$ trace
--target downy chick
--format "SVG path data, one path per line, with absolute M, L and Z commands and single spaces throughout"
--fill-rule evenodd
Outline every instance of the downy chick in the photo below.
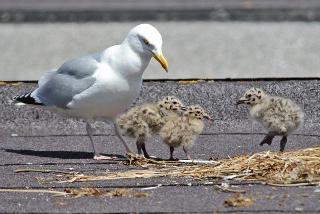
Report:
M 185 153 L 188 159 L 192 159 L 188 151 L 193 145 L 197 138 L 202 132 L 204 127 L 203 118 L 211 120 L 210 116 L 205 112 L 203 108 L 198 105 L 193 105 L 189 106 L 182 116 L 178 116 L 178 115 L 166 118 L 166 122 L 163 127 L 160 131 L 160 136 L 164 143 L 168 145 L 170 149 L 170 160 L 173 160 L 173 156 L 174 148 L 182 146 Z
M 280 143 L 280 151 L 283 152 L 285 148 L 287 141 L 287 136 L 292 132 L 296 130 L 302 123 L 304 118 L 304 114 L 301 108 L 291 100 L 286 98 L 271 96 L 264 93 L 264 91 L 258 88 L 252 88 L 247 90 L 237 103 L 238 104 L 246 104 L 251 106 L 250 114 L 252 118 L 256 120 L 262 124 L 268 131 L 268 133 L 259 145 L 263 146 L 265 144 L 271 145 L 274 137 L 278 135 L 282 136 Z
M 145 157 L 148 158 L 150 157 L 145 147 L 145 143 L 152 135 L 157 134 L 165 123 L 164 117 L 166 116 L 175 115 L 183 109 L 185 109 L 181 101 L 177 98 L 173 96 L 167 96 L 155 103 L 150 103 L 135 107 L 131 109 L 127 112 L 120 116 L 117 121 L 123 135 L 137 139 L 136 140 L 136 144 L 139 156 L 143 152 Z

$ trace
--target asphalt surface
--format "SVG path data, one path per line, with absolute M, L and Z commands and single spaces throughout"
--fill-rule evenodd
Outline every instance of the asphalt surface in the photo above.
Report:
M 95 143 L 103 153 L 115 155 L 119 159 L 112 161 L 93 161 L 89 141 L 85 134 L 85 126 L 81 120 L 67 119 L 45 110 L 26 106 L 15 106 L 9 103 L 13 96 L 33 89 L 36 85 L 32 83 L 25 83 L 17 86 L 6 86 L 0 87 L 0 174 L 1 172 L 0 188 L 20 188 L 61 190 L 71 187 L 99 187 L 107 190 L 121 187 L 132 188 L 138 191 L 142 188 L 162 184 L 162 187 L 144 191 L 151 193 L 148 197 L 83 197 L 79 198 L 63 197 L 55 197 L 49 194 L 41 193 L 0 193 L 0 212 L 33 212 L 52 213 L 71 212 L 75 213 L 86 212 L 98 213 L 103 212 L 259 212 L 266 213 L 289 212 L 299 212 L 303 211 L 313 213 L 320 211 L 320 198 L 319 187 L 273 187 L 251 182 L 231 182 L 232 186 L 237 189 L 246 190 L 245 196 L 254 199 L 254 204 L 249 207 L 225 207 L 224 201 L 235 194 L 219 191 L 214 185 L 222 182 L 214 180 L 212 184 L 203 181 L 186 178 L 173 178 L 167 177 L 142 179 L 124 179 L 109 181 L 74 183 L 39 183 L 36 178 L 53 179 L 56 174 L 35 172 L 23 173 L 15 173 L 14 170 L 26 168 L 72 171 L 95 175 L 110 171 L 120 171 L 140 168 L 123 164 L 124 148 L 112 131 L 111 126 L 100 122 L 94 123 L 96 130 L 94 138 Z M 184 84 L 172 81 L 156 82 L 145 82 L 141 94 L 136 101 L 137 104 L 145 102 L 152 102 L 165 95 L 175 95 L 187 104 L 199 103 L 216 119 L 213 123 L 206 123 L 205 132 L 200 136 L 191 153 L 195 159 L 223 158 L 269 150 L 278 151 L 280 145 L 276 141 L 270 146 L 261 147 L 258 145 L 265 132 L 260 125 L 250 120 L 248 116 L 248 110 L 245 106 L 235 107 L 235 102 L 246 89 L 252 86 L 264 88 L 268 93 L 291 98 L 302 106 L 305 112 L 306 118 L 304 125 L 288 138 L 287 151 L 320 146 L 320 111 L 319 107 L 320 95 L 319 80 L 288 80 L 284 81 L 235 81 L 199 82 L 195 84 Z M 169 153 L 168 149 L 157 137 L 147 143 L 147 148 L 151 154 L 161 158 L 168 158 Z M 178 158 L 184 158 L 184 153 L 178 148 L 174 156 Z M 131 139 L 127 139 L 130 145 L 134 150 L 134 143 Z

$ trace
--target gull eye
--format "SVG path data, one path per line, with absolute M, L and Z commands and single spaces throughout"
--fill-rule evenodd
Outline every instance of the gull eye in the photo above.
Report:
M 145 39 L 143 39 L 143 41 L 146 45 L 150 45 L 149 41 Z

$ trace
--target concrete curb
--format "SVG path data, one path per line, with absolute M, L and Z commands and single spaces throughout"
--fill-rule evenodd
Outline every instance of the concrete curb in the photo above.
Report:
M 279 23 L 257 22 L 152 22 L 162 34 L 164 42 L 163 51 L 169 62 L 170 69 L 168 74 L 164 73 L 156 61 L 152 60 L 144 75 L 144 79 L 224 79 L 231 78 L 235 79 L 254 78 L 320 78 L 319 68 L 320 52 L 319 46 L 320 42 L 320 23 L 285 22 Z M 96 52 L 120 42 L 137 22 L 129 22 L 125 23 L 91 23 L 19 24 L 0 24 L 0 46 L 3 51 L 0 57 L 0 80 L 8 81 L 37 80 L 46 71 L 60 66 L 65 60 L 86 54 Z

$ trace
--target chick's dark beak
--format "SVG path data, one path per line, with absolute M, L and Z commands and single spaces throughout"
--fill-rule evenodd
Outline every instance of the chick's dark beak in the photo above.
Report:
M 241 98 L 237 101 L 236 105 L 243 104 L 245 104 L 245 101 L 249 101 L 248 100 L 242 97 L 243 98 Z
M 186 111 L 187 109 L 187 107 L 183 106 L 182 106 L 179 108 L 183 111 Z
M 240 100 L 239 99 L 236 103 L 236 105 L 244 104 L 244 101 Z
M 209 120 L 212 121 L 213 121 L 213 117 L 212 119 L 209 115 L 204 115 L 204 118 Z

